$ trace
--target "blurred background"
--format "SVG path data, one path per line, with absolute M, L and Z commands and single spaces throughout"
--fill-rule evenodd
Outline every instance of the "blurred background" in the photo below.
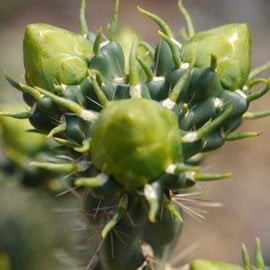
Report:
M 187 216 L 182 236 L 175 254 L 180 261 L 180 265 L 192 258 L 199 257 L 215 259 L 237 263 L 241 263 L 241 244 L 244 242 L 252 254 L 256 236 L 260 237 L 265 254 L 265 259 L 270 263 L 270 166 L 270 118 L 245 122 L 241 129 L 248 131 L 264 131 L 260 137 L 236 142 L 229 142 L 216 152 L 209 154 L 203 165 L 207 171 L 216 172 L 233 172 L 233 176 L 229 180 L 209 183 L 203 186 L 204 192 L 209 200 L 223 203 L 223 207 L 209 210 L 206 220 L 198 221 Z M 23 81 L 22 42 L 25 25 L 31 23 L 42 22 L 68 29 L 75 32 L 79 32 L 78 21 L 78 14 L 80 6 L 80 0 L 59 0 L 47 1 L 25 0 L 0 0 L 0 71 L 6 70 L 13 78 Z M 183 3 L 192 16 L 196 31 L 199 31 L 233 22 L 245 22 L 249 25 L 252 36 L 252 52 L 253 68 L 270 60 L 269 40 L 269 20 L 270 0 L 187 0 Z M 177 0 L 160 1 L 156 0 L 122 0 L 120 4 L 120 27 L 128 26 L 153 45 L 158 40 L 157 29 L 153 22 L 141 16 L 136 10 L 136 6 L 140 6 L 159 15 L 167 22 L 176 34 L 184 26 L 182 18 L 177 8 Z M 113 1 L 105 0 L 94 1 L 87 0 L 87 17 L 90 30 L 96 30 L 101 24 L 105 30 L 111 16 Z M 20 101 L 20 97 L 5 80 L 4 76 L 0 73 L 0 105 L 16 99 Z M 250 111 L 270 110 L 270 98 L 269 94 L 261 100 L 252 104 Z M 6 205 L 10 204 L 7 200 Z

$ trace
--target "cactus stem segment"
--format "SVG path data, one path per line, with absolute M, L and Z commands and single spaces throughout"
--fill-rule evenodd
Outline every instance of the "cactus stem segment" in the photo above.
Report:
M 106 224 L 102 230 L 101 234 L 102 238 L 105 238 L 108 234 L 115 226 L 120 220 L 122 217 L 126 212 L 127 211 L 128 199 L 128 198 L 126 194 L 121 197 L 117 207 L 116 209 L 116 213 L 115 214 L 110 221 Z
M 86 19 L 85 11 L 86 5 L 86 0 L 82 0 L 81 2 L 81 6 L 79 16 L 80 29 L 80 33 L 85 37 L 87 36 L 88 32 L 88 27 Z
M 178 2 L 178 6 L 179 10 L 184 18 L 186 24 L 186 28 L 187 38 L 192 38 L 190 37 L 194 36 L 195 32 L 194 26 L 191 18 L 189 14 L 183 5 L 182 0 L 179 0 Z
M 170 38 L 174 37 L 173 36 L 173 34 L 170 28 L 161 18 L 154 14 L 143 9 L 139 7 L 137 7 L 138 11 L 143 15 L 151 19 L 157 23 L 157 24 L 160 28 L 163 33 Z
M 113 11 L 113 13 L 110 24 L 108 26 L 108 33 L 107 35 L 109 40 L 112 41 L 116 38 L 115 37 L 117 30 L 118 26 L 119 12 L 119 0 L 116 0 L 115 3 Z
M 85 177 L 79 178 L 75 180 L 75 184 L 76 186 L 80 186 L 92 188 L 100 187 L 105 184 L 108 180 L 109 176 L 105 174 L 101 173 L 94 177 Z
M 243 139 L 248 138 L 260 136 L 263 133 L 261 132 L 242 132 L 240 133 L 230 133 L 225 136 L 225 140 L 227 141 L 231 141 Z

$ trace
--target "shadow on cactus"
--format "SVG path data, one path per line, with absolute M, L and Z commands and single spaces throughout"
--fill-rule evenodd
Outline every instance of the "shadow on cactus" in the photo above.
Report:
M 202 174 L 199 155 L 219 148 L 227 141 L 257 136 L 258 132 L 234 133 L 245 118 L 252 119 L 266 115 L 270 112 L 254 113 L 247 112 L 250 103 L 264 95 L 269 89 L 269 80 L 257 77 L 268 68 L 268 64 L 250 72 L 251 49 L 249 28 L 244 24 L 230 24 L 203 32 L 196 33 L 189 15 L 179 0 L 178 7 L 186 22 L 186 28 L 181 42 L 174 36 L 169 26 L 158 16 L 139 7 L 139 12 L 156 23 L 159 28 L 160 40 L 155 49 L 145 42 L 134 38 L 129 54 L 129 60 L 125 59 L 124 49 L 117 40 L 117 32 L 119 1 L 115 4 L 112 18 L 106 36 L 101 30 L 89 33 L 84 12 L 86 4 L 82 1 L 80 16 L 81 35 L 46 24 L 33 24 L 26 27 L 24 42 L 25 84 L 17 82 L 6 74 L 7 80 L 21 92 L 30 109 L 24 113 L 2 112 L 4 116 L 29 119 L 35 131 L 46 135 L 54 140 L 58 147 L 54 148 L 56 159 L 52 162 L 39 162 L 35 160 L 30 164 L 36 167 L 65 175 L 71 182 L 70 188 L 82 194 L 85 211 L 90 223 L 96 226 L 100 234 L 100 242 L 87 268 L 104 269 L 164 269 L 168 262 L 171 252 L 180 233 L 183 221 L 181 205 L 179 198 L 198 182 L 216 180 L 229 177 L 231 173 L 211 174 Z

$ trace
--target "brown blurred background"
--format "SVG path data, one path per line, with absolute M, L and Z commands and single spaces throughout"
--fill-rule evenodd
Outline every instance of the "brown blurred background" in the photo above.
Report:
M 241 141 L 228 143 L 221 149 L 209 155 L 204 165 L 207 171 L 219 172 L 232 171 L 234 176 L 222 182 L 209 183 L 203 186 L 207 197 L 211 200 L 220 202 L 224 204 L 223 208 L 211 209 L 205 221 L 199 222 L 188 217 L 186 218 L 184 230 L 176 254 L 180 258 L 192 247 L 196 247 L 187 258 L 200 257 L 236 262 L 241 262 L 241 243 L 245 242 L 249 250 L 253 253 L 254 238 L 260 236 L 265 253 L 265 257 L 270 265 L 270 176 L 270 118 L 246 122 L 241 129 L 249 131 L 264 131 L 260 137 Z M 31 23 L 44 22 L 78 32 L 78 14 L 80 6 L 80 0 L 49 0 L 45 1 L 29 0 L 0 0 L 0 71 L 5 70 L 13 77 L 23 81 L 22 42 L 25 25 Z M 253 66 L 255 67 L 270 59 L 269 40 L 269 21 L 270 1 L 264 0 L 185 0 L 184 4 L 192 16 L 197 31 L 232 22 L 246 22 L 251 29 L 253 49 Z M 128 26 L 132 28 L 148 41 L 153 44 L 158 40 L 157 27 L 149 20 L 141 16 L 136 10 L 136 6 L 140 6 L 161 16 L 172 28 L 176 34 L 183 25 L 183 20 L 177 9 L 177 0 L 162 1 L 154 0 L 122 0 L 120 4 L 120 26 Z M 105 0 L 87 0 L 87 12 L 88 22 L 92 30 L 102 25 L 104 30 L 110 18 L 113 5 L 113 1 Z M 15 92 L 5 81 L 1 74 L 0 79 L 0 96 L 2 103 L 15 98 L 19 98 Z M 251 106 L 251 110 L 270 110 L 270 97 L 268 93 L 262 101 L 254 102 Z

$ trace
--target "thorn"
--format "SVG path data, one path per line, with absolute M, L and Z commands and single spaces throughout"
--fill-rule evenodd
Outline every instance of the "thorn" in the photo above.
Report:
M 85 153 L 89 151 L 90 150 L 90 146 L 91 144 L 89 139 L 87 139 L 82 142 L 82 146 L 76 147 L 74 147 L 74 150 L 80 153 Z
M 103 38 L 102 27 L 100 27 L 97 33 L 97 35 L 94 41 L 93 46 L 93 51 L 94 55 L 97 55 L 99 51 L 102 39 Z
M 137 7 L 138 11 L 143 15 L 151 19 L 157 23 L 157 24 L 160 28 L 163 33 L 170 38 L 174 37 L 173 36 L 173 34 L 170 28 L 169 27 L 161 18 L 154 14 L 143 9 L 139 7 Z
M 195 63 L 195 60 L 193 59 L 189 66 L 178 81 L 174 87 L 169 95 L 169 99 L 173 101 L 173 102 L 177 102 L 177 101 L 189 78 Z
M 89 77 L 94 89 L 95 93 L 97 96 L 99 103 L 103 106 L 107 106 L 105 105 L 109 102 L 106 96 L 101 88 L 97 82 L 96 78 L 96 74 L 95 71 L 89 71 Z
M 35 90 L 36 90 L 40 93 L 50 98 L 57 104 L 69 110 L 77 115 L 83 119 L 87 121 L 92 121 L 96 120 L 97 116 L 98 115 L 94 112 L 89 110 L 85 110 L 85 109 L 75 102 L 71 100 L 67 99 L 63 97 L 58 96 L 46 90 L 39 87 L 36 87 Z
M 215 55 L 211 54 L 210 69 L 214 72 L 216 72 L 217 68 L 218 60 L 217 62 L 217 57 Z
M 242 259 L 245 270 L 252 270 L 251 265 L 251 264 L 248 252 L 245 245 L 243 243 L 242 246 Z
M 80 29 L 81 34 L 86 37 L 88 33 L 88 26 L 87 24 L 85 11 L 86 5 L 86 1 L 84 0 L 81 1 L 81 6 L 79 15 Z
M 230 133 L 225 136 L 225 140 L 227 141 L 231 141 L 243 139 L 248 138 L 260 136 L 263 132 L 243 132 L 239 133 Z
M 264 88 L 254 93 L 247 95 L 246 100 L 249 102 L 251 102 L 258 99 L 264 95 L 269 91 L 270 87 L 270 79 L 255 79 L 249 82 L 249 88 L 253 88 L 252 87 L 257 85 L 261 83 L 265 83 L 267 85 Z
M 256 238 L 255 247 L 255 264 L 256 268 L 261 270 L 265 270 L 265 265 L 262 253 L 261 244 L 260 239 L 258 238 Z
M 80 186 L 88 188 L 95 188 L 100 187 L 105 184 L 108 180 L 109 176 L 105 174 L 101 173 L 94 177 L 83 177 L 76 179 L 74 183 L 76 186 Z
M 187 38 L 192 38 L 190 37 L 194 36 L 195 32 L 192 20 L 189 14 L 183 5 L 182 0 L 179 0 L 178 2 L 178 6 L 179 10 L 184 18 L 186 24 L 187 34 Z
M 25 112 L 0 112 L 0 116 L 11 117 L 11 118 L 20 119 L 29 119 L 30 115 L 31 117 L 31 112 L 29 111 Z
M 126 194 L 121 197 L 117 207 L 116 209 L 116 213 L 115 214 L 112 218 L 104 227 L 101 232 L 102 239 L 103 238 L 105 238 L 112 229 L 113 229 L 123 216 L 126 213 L 128 204 L 128 198 Z
M 145 60 L 144 62 L 144 59 L 138 55 L 137 54 L 136 58 L 139 63 L 141 66 L 146 76 L 148 81 L 152 81 L 154 77 L 154 74 L 151 68 L 146 62 Z
M 177 46 L 173 38 L 168 36 L 162 32 L 160 31 L 158 31 L 158 33 L 161 37 L 161 38 L 165 40 L 169 46 L 170 47 L 174 62 L 175 65 L 178 69 L 181 65 L 181 61 L 179 45 Z
M 138 85 L 140 81 L 139 78 L 137 67 L 137 61 L 136 57 L 137 49 L 137 39 L 134 35 L 134 37 L 131 48 L 129 58 L 129 72 L 128 76 L 129 82 L 131 85 L 132 86 Z
M 162 189 L 161 184 L 157 181 L 154 182 L 150 184 L 146 184 L 144 187 L 144 195 L 149 204 L 150 209 L 149 210 L 148 217 L 150 221 L 154 223 L 156 222 L 156 218 L 158 211 L 160 208 L 160 206 L 162 198 Z
M 227 173 L 213 174 L 194 173 L 193 175 L 193 179 L 196 181 L 212 181 L 224 179 L 228 178 L 232 176 L 232 173 L 230 172 Z
M 71 163 L 58 163 L 40 162 L 30 162 L 30 165 L 35 167 L 48 170 L 56 173 L 65 174 L 76 172 L 78 168 L 77 167 L 75 164 Z
M 116 0 L 115 3 L 113 11 L 113 13 L 110 24 L 108 26 L 108 39 L 111 41 L 113 41 L 115 38 L 118 26 L 119 12 L 119 0 Z
M 64 132 L 66 129 L 66 124 L 64 123 L 62 123 L 60 124 L 51 130 L 50 131 L 48 135 L 47 136 L 48 138 L 52 137 L 57 134 L 60 133 Z
M 182 216 L 180 212 L 178 211 L 173 203 L 174 202 L 168 201 L 167 200 L 164 204 L 164 206 L 172 215 L 172 216 L 180 222 L 183 223 L 184 221 Z
M 263 111 L 259 112 L 246 112 L 243 116 L 244 119 L 248 120 L 252 120 L 261 118 L 266 117 L 270 115 L 270 111 Z

